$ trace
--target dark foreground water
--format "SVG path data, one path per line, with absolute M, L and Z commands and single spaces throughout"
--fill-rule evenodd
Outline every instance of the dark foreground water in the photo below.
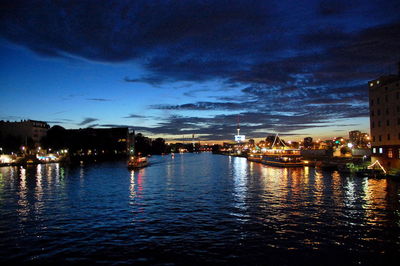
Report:
M 125 162 L 114 162 L 94 164 L 68 168 L 55 164 L 41 165 L 26 168 L 10 167 L 0 167 L 0 260 L 13 263 L 22 262 L 26 264 L 95 264 L 174 264 L 191 265 L 195 264 L 288 265 L 339 265 L 344 264 L 397 265 L 400 260 L 400 186 L 398 181 L 340 176 L 337 172 L 322 172 L 313 168 L 290 169 L 276 168 L 248 162 L 243 158 L 234 158 L 204 153 L 178 155 L 173 159 L 168 156 L 151 158 L 152 166 L 135 172 L 127 170 Z

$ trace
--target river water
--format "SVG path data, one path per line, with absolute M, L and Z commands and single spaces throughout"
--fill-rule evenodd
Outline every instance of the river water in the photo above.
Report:
M 269 167 L 240 158 L 203 153 L 199 154 L 180 154 L 172 158 L 168 156 L 153 156 L 150 160 L 152 166 L 136 171 L 129 171 L 126 167 L 126 162 L 108 162 L 68 167 L 52 164 L 32 166 L 25 169 L 20 167 L 0 167 L 0 260 L 4 262 L 31 264 L 57 263 L 82 264 L 191 265 L 195 264 L 288 265 L 390 265 L 398 265 L 400 246 L 400 182 L 394 180 L 361 178 L 342 176 L 337 172 L 324 172 L 310 167 L 293 169 Z

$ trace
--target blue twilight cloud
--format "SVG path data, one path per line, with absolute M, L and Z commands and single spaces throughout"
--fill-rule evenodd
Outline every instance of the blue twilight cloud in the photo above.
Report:
M 143 76 L 132 76 L 128 73 L 120 78 L 129 83 L 143 82 L 155 86 L 169 85 L 179 81 L 196 82 L 219 80 L 224 86 L 212 89 L 241 88 L 240 92 L 222 97 L 216 95 L 211 101 L 190 101 L 182 104 L 162 105 L 155 103 L 148 108 L 167 110 L 177 113 L 184 111 L 207 111 L 218 110 L 236 112 L 236 114 L 216 115 L 208 119 L 195 116 L 177 116 L 166 120 L 150 130 L 154 133 L 179 134 L 176 128 L 189 128 L 199 134 L 205 132 L 218 138 L 223 136 L 222 124 L 227 132 L 239 112 L 249 124 L 249 130 L 268 130 L 291 131 L 315 127 L 333 119 L 364 117 L 368 116 L 366 81 L 382 74 L 383 70 L 396 63 L 400 58 L 400 5 L 398 1 L 308 1 L 296 3 L 292 1 L 83 1 L 12 1 L 6 0 L 1 2 L 0 17 L 0 36 L 8 41 L 28 48 L 43 56 L 66 58 L 70 57 L 110 63 L 133 62 L 141 65 L 148 73 Z M 94 101 L 106 101 L 106 98 L 89 98 Z M 78 125 L 84 125 L 93 122 L 85 119 Z

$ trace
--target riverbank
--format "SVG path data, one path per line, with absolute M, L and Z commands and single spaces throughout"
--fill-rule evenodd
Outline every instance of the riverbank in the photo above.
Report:
M 124 159 L 128 159 L 128 155 L 124 154 L 117 154 L 115 155 L 81 155 L 69 156 L 71 155 L 53 156 L 55 157 L 33 155 L 19 156 L 15 156 L 7 162 L 0 163 L 0 167 L 15 166 L 21 166 L 34 165 L 54 163 L 61 163 L 67 165 L 74 165 L 79 164 L 83 162 L 88 162 L 92 163 L 93 162 L 112 161 Z
M 333 171 L 337 171 L 343 174 L 362 177 L 385 178 L 400 178 L 400 173 L 395 171 L 388 172 L 382 168 L 378 165 L 371 167 L 371 162 L 369 158 L 357 156 L 351 157 L 345 156 L 343 157 L 323 156 L 319 158 L 317 157 L 310 159 L 303 159 L 303 166 L 311 167 L 315 167 L 319 169 Z M 250 161 L 260 163 L 264 163 L 260 160 L 255 160 L 251 158 L 252 157 L 245 153 L 219 152 L 213 153 L 227 156 L 247 158 Z M 284 165 L 279 167 L 285 167 Z

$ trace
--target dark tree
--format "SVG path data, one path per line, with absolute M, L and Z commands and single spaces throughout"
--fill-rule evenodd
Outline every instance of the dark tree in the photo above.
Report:
M 139 133 L 135 135 L 135 147 L 136 151 L 135 151 L 137 154 L 140 153 L 144 155 L 150 154 L 151 152 L 151 139 L 142 135 L 143 134 Z
M 153 140 L 151 144 L 151 153 L 154 154 L 161 154 L 166 152 L 166 147 L 167 147 L 163 138 L 158 138 L 154 140 Z
M 47 131 L 47 136 L 42 139 L 42 144 L 44 148 L 48 149 L 50 148 L 54 150 L 58 150 L 63 149 L 68 147 L 67 142 L 67 133 L 66 129 L 60 126 L 54 126 Z

